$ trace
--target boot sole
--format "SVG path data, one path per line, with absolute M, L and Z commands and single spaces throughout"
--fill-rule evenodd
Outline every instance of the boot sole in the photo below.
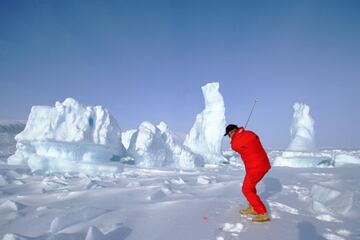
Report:
M 250 220 L 254 223 L 264 223 L 272 221 L 270 219 L 269 217 L 269 219 L 259 220 L 252 220 L 254 219 Z
M 249 215 L 257 215 L 257 213 L 244 213 L 240 212 L 239 211 L 240 215 L 246 215 L 244 216 Z

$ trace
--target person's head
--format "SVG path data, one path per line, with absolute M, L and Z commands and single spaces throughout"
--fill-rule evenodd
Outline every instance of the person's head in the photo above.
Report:
M 236 131 L 236 130 L 240 128 L 236 125 L 234 124 L 229 124 L 226 128 L 226 130 L 224 136 L 229 136 L 229 138 L 233 138 L 232 137 Z

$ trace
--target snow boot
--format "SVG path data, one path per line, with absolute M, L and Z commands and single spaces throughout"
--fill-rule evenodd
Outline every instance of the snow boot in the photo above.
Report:
M 264 214 L 257 214 L 253 219 L 252 217 L 252 222 L 263 223 L 261 222 L 266 222 L 270 221 L 270 219 L 267 213 L 262 213 Z
M 240 210 L 240 214 L 245 215 L 255 215 L 257 214 L 251 205 L 249 205 L 248 208 Z

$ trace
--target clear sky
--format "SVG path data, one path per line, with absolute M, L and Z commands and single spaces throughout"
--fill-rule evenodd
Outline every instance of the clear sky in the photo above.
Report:
M 197 115 L 203 109 L 204 103 L 200 87 L 208 82 L 218 81 L 225 100 L 227 122 L 244 124 L 255 97 L 261 98 L 248 127 L 258 133 L 267 147 L 285 148 L 290 142 L 289 130 L 292 119 L 292 105 L 298 101 L 308 104 L 315 122 L 316 143 L 320 147 L 360 147 L 360 0 L 316 0 L 300 1 L 296 0 L 270 1 L 171 0 L 155 1 L 65 0 L 58 1 L 0 0 L 0 119 L 26 119 L 33 105 L 51 105 L 70 96 L 87 105 L 103 105 L 109 109 L 123 130 L 137 127 L 144 119 L 153 122 L 165 121 L 173 132 L 188 133 Z

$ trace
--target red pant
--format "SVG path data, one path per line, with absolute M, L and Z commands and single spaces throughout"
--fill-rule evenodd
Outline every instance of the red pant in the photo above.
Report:
M 266 213 L 267 211 L 265 206 L 258 195 L 257 196 L 256 187 L 257 183 L 260 182 L 263 177 L 264 177 L 268 170 L 264 171 L 250 170 L 251 171 L 247 171 L 244 180 L 242 188 L 242 191 L 249 203 L 254 209 L 256 213 L 261 214 Z

